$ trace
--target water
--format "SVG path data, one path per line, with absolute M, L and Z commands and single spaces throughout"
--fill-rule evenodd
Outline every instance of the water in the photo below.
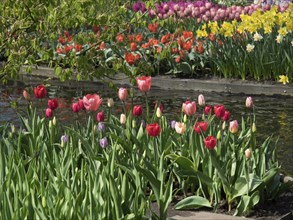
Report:
M 278 155 L 283 171 L 288 174 L 293 175 L 293 165 L 292 161 L 293 155 L 293 97 L 280 97 L 258 96 L 253 96 L 255 108 L 257 131 L 258 137 L 261 141 L 272 134 L 274 141 L 279 137 L 278 146 Z M 115 108 L 117 112 L 122 111 L 121 105 L 117 97 L 117 92 L 100 83 L 84 82 L 70 82 L 62 83 L 57 80 L 52 80 L 47 82 L 52 85 L 48 88 L 48 94 L 50 98 L 57 97 L 62 98 L 63 104 L 56 111 L 60 120 L 68 121 L 69 120 L 85 120 L 86 116 L 78 115 L 71 112 L 70 106 L 72 101 L 82 97 L 88 93 L 99 93 L 106 103 L 107 98 L 114 98 L 115 104 Z M 28 84 L 20 83 L 16 83 L 5 86 L 1 85 L 0 94 L 0 125 L 8 121 L 9 122 L 19 123 L 17 112 L 23 113 L 27 103 L 22 97 L 22 91 Z M 154 104 L 156 100 L 160 100 L 164 105 L 164 112 L 168 112 L 168 119 L 173 120 L 180 114 L 182 103 L 187 100 L 197 100 L 199 93 L 194 91 L 182 91 L 162 90 L 153 87 L 149 93 L 150 99 L 150 103 Z M 246 117 L 250 110 L 245 108 L 245 102 L 246 98 L 250 94 L 245 94 L 209 93 L 204 93 L 207 104 L 213 105 L 218 104 L 223 104 L 231 113 L 231 119 L 235 119 L 240 122 L 242 116 Z M 134 100 L 136 104 L 144 104 L 144 99 L 138 91 L 135 94 L 139 96 Z M 41 82 L 39 78 L 33 78 L 29 81 L 29 85 L 36 86 Z M 17 104 L 17 108 L 11 108 L 11 104 Z M 40 114 L 44 114 L 45 109 L 43 108 Z

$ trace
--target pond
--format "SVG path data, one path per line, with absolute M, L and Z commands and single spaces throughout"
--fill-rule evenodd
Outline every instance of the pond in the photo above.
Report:
M 259 143 L 269 136 L 273 134 L 273 140 L 278 140 L 278 157 L 283 171 L 287 174 L 293 175 L 293 165 L 292 161 L 293 155 L 293 97 L 267 96 L 253 96 L 257 124 L 257 134 Z M 48 88 L 48 94 L 50 98 L 57 97 L 61 98 L 65 101 L 57 112 L 59 120 L 67 121 L 80 119 L 81 115 L 77 115 L 71 112 L 70 106 L 73 98 L 77 99 L 88 93 L 99 93 L 104 100 L 108 98 L 114 98 L 116 108 L 118 112 L 122 110 L 122 106 L 118 99 L 116 91 L 101 83 L 95 82 L 69 82 L 63 83 L 57 80 L 52 80 L 45 82 L 51 85 Z M 44 79 L 40 78 L 31 78 L 25 83 L 21 82 L 13 83 L 6 85 L 1 85 L 0 94 L 0 125 L 8 122 L 19 123 L 17 112 L 24 113 L 27 103 L 22 97 L 22 92 L 25 87 L 38 85 Z M 168 116 L 168 120 L 176 119 L 176 115 L 178 116 L 181 110 L 182 103 L 187 100 L 196 100 L 200 93 L 197 91 L 162 90 L 152 86 L 150 93 L 150 102 L 154 104 L 156 100 L 160 100 L 164 105 L 164 111 Z M 246 117 L 250 111 L 244 107 L 246 98 L 250 94 L 233 94 L 225 93 L 201 92 L 205 97 L 206 103 L 211 105 L 222 104 L 231 112 L 231 119 L 237 119 L 240 123 L 242 116 Z M 143 104 L 144 100 L 141 96 L 140 92 L 137 92 L 138 97 L 134 100 L 136 104 Z M 46 111 L 44 106 L 42 112 Z M 87 116 L 85 114 L 84 121 Z

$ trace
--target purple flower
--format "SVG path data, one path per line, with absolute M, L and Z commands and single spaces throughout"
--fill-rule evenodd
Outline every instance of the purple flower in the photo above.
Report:
M 97 130 L 103 132 L 105 131 L 105 124 L 101 122 L 100 123 L 99 121 Z
M 100 141 L 100 145 L 103 149 L 107 147 L 108 146 L 108 142 L 106 137 L 105 137 L 101 139 L 100 139 L 99 143 Z
M 68 141 L 68 136 L 66 135 L 62 135 L 61 138 L 61 142 L 63 143 L 67 143 Z
M 176 122 L 177 121 L 173 120 L 171 122 L 171 128 L 174 129 L 175 129 L 175 126 Z

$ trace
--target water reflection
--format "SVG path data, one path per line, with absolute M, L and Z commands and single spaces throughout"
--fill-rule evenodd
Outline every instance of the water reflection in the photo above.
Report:
M 257 131 L 259 140 L 262 141 L 268 136 L 273 135 L 275 141 L 279 136 L 278 147 L 278 155 L 283 169 L 287 173 L 293 175 L 293 166 L 292 162 L 293 154 L 293 97 L 279 97 L 253 96 L 255 108 Z M 51 98 L 56 97 L 60 97 L 60 108 L 55 112 L 61 120 L 67 121 L 72 120 L 85 120 L 87 116 L 86 113 L 73 114 L 70 108 L 72 101 L 77 100 L 88 93 L 99 93 L 106 103 L 107 98 L 114 97 L 116 113 L 122 112 L 122 108 L 117 96 L 117 92 L 100 83 L 81 83 L 71 82 L 64 84 L 58 81 L 53 80 L 48 88 L 48 96 Z M 0 125 L 8 121 L 17 123 L 18 119 L 17 112 L 23 112 L 26 106 L 26 102 L 22 97 L 22 89 L 28 85 L 18 84 L 15 85 L 1 86 L 0 93 Z M 186 100 L 196 100 L 200 92 L 190 91 L 184 91 L 162 90 L 153 87 L 150 92 L 150 102 L 154 105 L 155 101 L 160 100 L 164 105 L 164 111 L 169 114 L 168 118 L 170 121 L 179 117 L 181 110 L 182 103 Z M 234 95 L 236 94 L 203 93 L 207 104 L 213 105 L 218 104 L 224 104 L 231 113 L 231 119 L 236 119 L 240 122 L 242 117 L 248 115 L 250 110 L 245 108 L 245 102 L 247 95 L 242 94 Z M 140 92 L 136 92 L 135 104 L 144 104 L 144 99 Z M 41 81 L 38 78 L 30 81 L 30 85 L 35 86 Z M 10 107 L 12 103 L 17 104 L 17 110 Z M 40 114 L 44 114 L 44 109 L 40 109 Z

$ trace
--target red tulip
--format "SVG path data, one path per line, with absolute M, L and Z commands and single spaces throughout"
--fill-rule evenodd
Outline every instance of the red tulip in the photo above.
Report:
M 224 116 L 225 112 L 225 107 L 222 105 L 218 105 L 214 106 L 214 112 L 216 116 L 216 117 L 221 118 Z
M 208 115 L 212 113 L 212 106 L 208 105 L 207 105 L 204 110 L 204 112 L 207 116 Z
M 208 124 L 207 122 L 197 122 L 194 127 L 194 131 L 199 134 L 202 132 L 205 132 L 207 130 Z
M 102 102 L 102 100 L 99 95 L 95 94 L 87 94 L 87 95 L 83 97 L 84 108 L 85 106 L 86 110 L 91 111 L 96 111 L 99 107 Z
M 119 88 L 118 95 L 118 96 L 121 101 L 125 101 L 128 97 L 128 90 L 125 88 Z
M 224 121 L 228 121 L 230 118 L 230 112 L 229 111 L 225 111 L 223 116 L 222 117 L 223 122 Z
M 130 45 L 131 52 L 132 51 L 136 51 L 137 50 L 137 46 L 135 42 L 131 42 Z
M 49 118 L 53 117 L 53 110 L 49 108 L 47 108 L 45 112 L 46 117 Z
M 216 146 L 217 142 L 215 137 L 213 136 L 207 136 L 204 140 L 204 142 L 205 146 L 209 149 L 214 149 Z
M 78 113 L 80 110 L 81 109 L 79 103 L 73 103 L 71 107 L 71 108 L 74 113 Z
M 43 98 L 45 97 L 47 93 L 46 89 L 44 85 L 38 85 L 38 86 L 34 88 L 34 93 L 36 98 Z
M 78 104 L 80 108 L 80 110 L 85 110 L 85 108 L 84 104 L 83 99 L 79 99 L 78 102 Z
M 196 103 L 194 102 L 187 101 L 182 104 L 182 108 L 185 114 L 189 116 L 194 115 L 196 111 Z
M 133 107 L 133 115 L 137 117 L 141 115 L 142 113 L 142 106 L 141 105 L 137 105 Z
M 149 91 L 152 83 L 152 77 L 150 76 L 144 76 L 140 77 L 137 77 L 136 80 L 138 87 L 139 88 L 141 92 L 145 92 L 145 93 Z
M 48 102 L 48 107 L 53 110 L 56 110 L 54 109 L 58 108 L 58 99 L 56 98 L 52 99 L 49 99 Z
M 97 121 L 99 122 L 103 122 L 105 118 L 105 117 L 103 112 L 98 112 L 96 118 Z
M 160 125 L 156 123 L 152 123 L 154 124 L 148 124 L 146 127 L 146 129 L 149 135 L 153 137 L 155 137 L 159 135 L 161 130 L 160 127 Z

